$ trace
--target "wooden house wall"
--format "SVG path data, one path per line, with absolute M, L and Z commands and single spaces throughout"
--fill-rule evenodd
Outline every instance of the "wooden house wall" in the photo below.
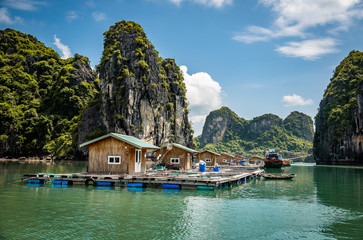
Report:
M 96 142 L 89 145 L 89 160 L 88 173 L 97 173 L 124 174 L 122 173 L 131 174 L 135 174 L 135 150 L 138 149 L 129 144 L 119 140 L 112 137 L 107 138 Z M 141 173 L 146 172 L 146 160 L 145 155 L 146 151 L 144 148 L 141 153 Z M 108 156 L 121 156 L 121 164 L 108 164 Z
M 201 152 L 203 153 L 198 153 L 197 155 L 197 159 L 200 160 L 206 161 L 205 160 L 205 159 L 210 158 L 211 160 L 211 162 L 206 162 L 206 165 L 209 166 L 215 166 L 216 164 L 217 156 L 219 156 L 209 152 Z
M 176 166 L 179 165 L 179 169 L 183 169 L 186 170 L 187 168 L 187 161 L 188 157 L 187 154 L 189 153 L 190 155 L 190 170 L 192 167 L 192 159 L 193 157 L 191 152 L 190 154 L 189 152 L 174 146 L 169 152 L 166 147 L 157 151 L 157 153 L 156 151 L 157 157 L 160 153 L 162 158 L 163 156 L 162 162 L 166 164 L 169 163 L 171 164 L 170 160 L 172 158 L 179 158 L 179 164 L 172 164 L 172 165 Z M 164 155 L 165 153 L 165 157 Z
M 225 165 L 229 164 L 230 161 L 233 161 L 234 163 L 234 158 L 230 156 L 226 155 L 225 156 L 222 152 L 219 157 L 218 155 L 217 158 L 217 164 L 221 165 Z M 227 161 L 226 163 L 222 161 L 224 160 L 222 159 L 226 159 Z
M 235 156 L 234 158 L 235 162 L 237 162 L 244 161 L 244 157 L 242 156 Z

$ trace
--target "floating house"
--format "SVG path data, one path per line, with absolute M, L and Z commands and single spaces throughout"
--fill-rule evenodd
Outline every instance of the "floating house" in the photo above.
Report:
M 231 163 L 231 162 L 234 163 L 234 155 L 224 152 L 222 152 L 217 158 L 217 163 L 220 165 L 225 165 Z
M 110 133 L 84 143 L 79 146 L 82 147 L 89 147 L 88 166 L 88 173 L 129 174 L 146 173 L 146 153 L 147 151 L 159 149 L 158 147 L 134 137 L 126 135 L 114 133 Z
M 170 168 L 174 169 L 187 170 L 192 169 L 193 158 L 193 154 L 197 154 L 197 151 L 179 144 L 175 143 L 171 143 L 162 147 L 161 146 L 159 150 L 156 150 L 156 154 L 158 162 L 162 163 L 165 165 L 169 165 Z
M 262 158 L 257 156 L 254 156 L 250 158 L 249 161 L 251 164 L 259 164 L 263 162 L 263 159 Z
M 206 162 L 207 167 L 208 166 L 215 166 L 217 162 L 217 157 L 221 155 L 219 154 L 209 150 L 205 150 L 197 153 L 196 156 L 198 160 L 204 160 L 202 161 Z
M 237 162 L 244 162 L 245 160 L 246 159 L 242 156 L 240 155 L 236 155 L 234 156 L 234 160 L 237 164 Z

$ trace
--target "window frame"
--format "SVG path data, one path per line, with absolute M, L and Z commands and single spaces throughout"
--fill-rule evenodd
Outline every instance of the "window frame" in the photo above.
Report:
M 119 165 L 120 163 L 121 165 L 121 156 L 108 156 L 108 164 L 114 165 L 113 164 Z M 118 159 L 119 157 L 119 161 L 117 162 L 115 161 L 117 157 Z M 113 160 L 111 163 L 110 159 L 113 158 Z
M 180 158 L 170 158 L 170 163 L 172 164 L 176 164 L 174 165 L 180 164 Z M 174 159 L 174 163 L 173 161 Z

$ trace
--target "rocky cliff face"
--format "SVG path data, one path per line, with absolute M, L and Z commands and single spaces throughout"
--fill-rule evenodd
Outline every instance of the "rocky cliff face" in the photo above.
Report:
M 227 107 L 223 107 L 218 110 L 212 111 L 207 117 L 205 123 L 203 127 L 203 131 L 199 141 L 200 141 L 200 148 L 204 147 L 206 144 L 210 143 L 215 144 L 219 142 L 226 141 L 233 135 L 240 135 L 245 123 L 245 119 L 241 118 L 235 113 Z
M 161 59 L 139 24 L 132 22 L 121 21 L 110 27 L 108 31 L 104 33 L 104 49 L 102 59 L 98 67 L 101 89 L 101 94 L 96 104 L 85 111 L 79 131 L 79 139 L 80 143 L 108 132 L 116 132 L 134 136 L 159 146 L 172 142 L 176 142 L 189 147 L 193 147 L 191 126 L 188 120 L 188 113 L 184 81 L 179 68 L 172 59 Z
M 200 149 L 208 149 L 221 152 L 224 151 L 238 153 L 242 153 L 255 150 L 260 152 L 267 148 L 276 147 L 285 150 L 303 152 L 307 152 L 312 147 L 313 121 L 308 115 L 297 112 L 293 112 L 284 120 L 273 114 L 265 114 L 250 120 L 246 120 L 241 118 L 227 107 L 222 107 L 221 109 L 213 111 L 207 116 L 202 135 L 196 139 Z
M 314 155 L 318 164 L 355 165 L 363 165 L 363 151 L 362 147 L 363 137 L 363 62 L 363 52 L 352 51 L 340 64 L 336 69 L 330 83 L 325 91 L 317 116 L 315 118 L 316 130 L 314 138 Z
M 251 120 L 248 125 L 249 125 L 247 129 L 246 129 L 250 136 L 251 134 L 254 135 L 261 134 L 274 127 L 282 127 L 283 123 L 283 120 L 279 117 L 277 115 L 271 114 L 264 114 L 264 115 L 257 117 Z

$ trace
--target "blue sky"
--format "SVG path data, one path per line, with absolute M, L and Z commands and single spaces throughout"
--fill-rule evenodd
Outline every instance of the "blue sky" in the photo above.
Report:
M 113 1 L 79 0 L 46 1 L 42 0 L 0 0 L 0 29 L 13 28 L 36 37 L 42 42 L 58 51 L 60 55 L 66 58 L 77 53 L 90 57 L 92 67 L 98 64 L 103 50 L 103 33 L 113 24 L 121 20 L 134 21 L 141 24 L 148 37 L 163 58 L 174 58 L 183 71 L 188 91 L 187 95 L 191 108 L 190 118 L 194 122 L 195 136 L 200 135 L 205 117 L 212 110 L 227 106 L 247 120 L 266 113 L 272 113 L 284 118 L 291 112 L 297 110 L 314 117 L 325 89 L 329 82 L 335 68 L 352 50 L 363 50 L 363 3 L 359 0 L 168 0 L 117 0 Z

